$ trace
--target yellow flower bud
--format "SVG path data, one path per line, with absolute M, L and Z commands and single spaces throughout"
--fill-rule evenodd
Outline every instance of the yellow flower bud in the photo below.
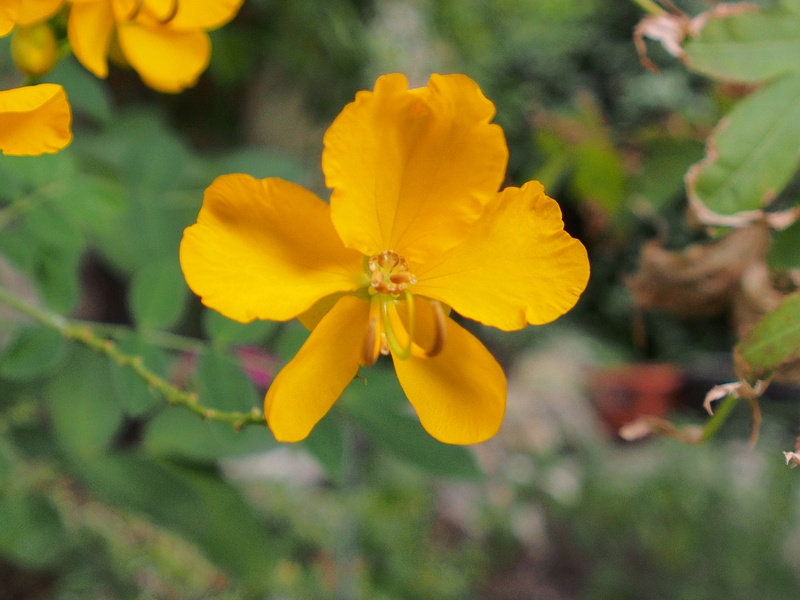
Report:
M 48 72 L 54 65 L 57 59 L 57 43 L 52 30 L 46 22 L 42 22 L 25 27 L 17 27 L 14 31 L 11 42 L 12 58 L 18 70 L 28 76 L 39 76 Z

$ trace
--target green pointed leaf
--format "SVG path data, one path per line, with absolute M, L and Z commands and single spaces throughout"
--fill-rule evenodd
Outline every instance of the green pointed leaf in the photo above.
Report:
M 0 355 L 0 377 L 15 380 L 28 380 L 52 373 L 63 361 L 66 355 L 66 342 L 61 334 L 48 327 L 42 326 L 33 326 L 22 329 Z
M 112 383 L 109 370 L 111 366 L 107 358 L 82 347 L 75 346 L 70 360 L 56 377 L 52 378 L 46 390 L 46 398 L 56 435 L 63 448 L 73 455 L 82 457 L 105 452 L 122 421 L 123 414 Z
M 747 376 L 756 379 L 765 379 L 782 365 L 800 358 L 800 292 L 787 297 L 776 310 L 766 315 L 736 347 L 737 355 L 742 358 L 749 369 Z
M 132 279 L 129 294 L 130 309 L 137 326 L 143 329 L 167 329 L 176 323 L 182 315 L 188 296 L 188 291 L 176 256 L 170 256 L 149 264 L 137 270 Z
M 33 569 L 42 569 L 53 566 L 66 549 L 67 538 L 58 512 L 49 500 L 41 496 L 11 495 L 6 497 L 0 496 L 0 555 L 10 558 L 12 561 Z
M 750 12 L 723 18 L 711 18 L 697 37 L 691 39 L 685 47 L 691 68 L 717 78 L 748 82 L 766 81 L 782 74 L 800 69 L 798 58 L 800 54 L 800 14 L 786 6 L 778 6 L 765 12 Z
M 760 209 L 770 202 L 787 184 L 797 169 L 800 160 L 800 71 L 774 81 L 739 103 L 717 127 L 708 144 L 708 157 L 694 166 L 687 177 L 689 195 L 701 201 L 709 210 L 722 215 L 732 215 L 739 212 Z

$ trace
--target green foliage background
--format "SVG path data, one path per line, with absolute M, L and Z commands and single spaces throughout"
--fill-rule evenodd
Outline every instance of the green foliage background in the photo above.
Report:
M 764 400 L 765 422 L 757 450 L 745 450 L 750 414 L 744 407 L 707 446 L 686 447 L 670 439 L 634 445 L 619 445 L 596 422 L 588 430 L 575 424 L 592 409 L 582 388 L 582 412 L 547 415 L 546 436 L 522 423 L 528 443 L 510 437 L 478 449 L 444 446 L 429 437 L 406 411 L 406 403 L 391 370 L 372 368 L 367 382 L 355 381 L 308 440 L 289 449 L 277 445 L 265 427 L 246 425 L 240 432 L 224 419 L 203 419 L 181 404 L 241 416 L 240 426 L 261 404 L 263 375 L 287 362 L 306 338 L 299 323 L 239 325 L 203 308 L 184 285 L 176 254 L 182 230 L 193 222 L 202 201 L 202 191 L 218 174 L 282 177 L 326 194 L 319 168 L 322 131 L 358 89 L 370 88 L 378 73 L 401 71 L 421 86 L 431 72 L 464 72 L 477 80 L 496 107 L 512 153 L 507 180 L 516 185 L 534 177 L 562 204 L 567 228 L 590 249 L 593 279 L 578 308 L 553 325 L 507 335 L 473 326 L 511 374 L 528 356 L 555 356 L 564 360 L 541 389 L 580 372 L 579 358 L 559 348 L 573 339 L 591 368 L 644 361 L 674 363 L 707 386 L 699 392 L 684 388 L 675 423 L 704 422 L 697 408 L 708 386 L 740 377 L 751 383 L 768 378 L 799 356 L 800 318 L 792 271 L 800 266 L 798 224 L 771 232 L 766 257 L 787 296 L 780 306 L 740 340 L 724 314 L 693 320 L 659 311 L 639 311 L 622 280 L 636 270 L 645 241 L 657 238 L 667 249 L 713 243 L 754 209 L 773 213 L 796 208 L 800 157 L 800 2 L 761 2 L 763 10 L 712 22 L 686 44 L 683 63 L 654 43 L 647 45 L 660 72 L 648 71 L 640 64 L 631 36 L 644 13 L 637 2 L 599 0 L 246 0 L 238 18 L 213 34 L 213 63 L 195 88 L 167 97 L 144 88 L 134 73 L 115 68 L 106 82 L 90 76 L 71 56 L 42 79 L 65 85 L 75 112 L 75 140 L 68 149 L 47 157 L 0 157 L 0 283 L 42 318 L 23 317 L 3 295 L 0 302 L 0 598 L 796 598 L 800 591 L 798 477 L 782 465 L 798 431 L 797 387 L 787 387 Z M 726 218 L 705 230 L 685 218 L 691 200 Z M 257 456 L 277 457 L 292 466 L 292 476 L 260 475 Z M 0 40 L 2 80 L 14 81 L 7 39 Z M 634 344 L 631 323 L 641 317 L 648 335 L 644 344 Z M 677 3 L 691 16 L 708 7 L 698 0 Z M 757 86 L 743 97 L 720 80 Z M 173 384 L 187 393 L 166 394 L 156 380 Z M 744 363 L 733 373 L 730 357 L 733 348 Z M 723 356 L 723 368 L 701 368 Z M 716 153 L 703 162 L 709 138 Z

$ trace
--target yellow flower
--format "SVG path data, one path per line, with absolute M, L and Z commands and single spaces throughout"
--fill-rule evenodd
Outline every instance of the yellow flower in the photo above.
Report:
M 42 84 L 8 90 L 0 91 L 0 150 L 3 154 L 14 155 L 36 155 L 58 151 L 68 145 L 72 138 L 70 127 L 71 123 L 71 111 L 63 88 L 55 84 Z
M 16 24 L 26 26 L 41 22 L 54 15 L 63 4 L 65 0 L 3 0 L 0 4 L 0 37 L 8 34 Z
M 199 76 L 207 67 L 210 59 L 211 43 L 207 31 L 218 28 L 233 19 L 244 0 L 69 0 L 72 4 L 68 22 L 68 35 L 74 54 L 84 66 L 98 77 L 105 78 L 108 73 L 108 55 L 117 43 L 125 60 L 140 76 L 147 85 L 162 92 L 176 93 L 195 84 Z
M 426 87 L 409 90 L 404 75 L 381 76 L 372 92 L 363 91 L 339 114 L 325 135 L 322 165 L 331 196 L 329 205 L 297 185 L 278 179 L 259 180 L 239 174 L 221 176 L 207 189 L 197 223 L 187 228 L 180 246 L 181 264 L 188 284 L 208 307 L 242 323 L 254 319 L 287 320 L 297 317 L 312 330 L 307 342 L 277 376 L 266 394 L 264 410 L 269 425 L 278 441 L 301 441 L 326 413 L 361 367 L 370 365 L 382 354 L 391 356 L 400 383 L 426 431 L 444 443 L 473 444 L 496 434 L 505 409 L 506 383 L 503 371 L 487 349 L 470 333 L 448 316 L 450 308 L 466 317 L 507 331 L 549 322 L 572 308 L 588 282 L 589 266 L 584 246 L 564 231 L 559 207 L 536 181 L 498 191 L 506 173 L 507 149 L 502 129 L 490 122 L 496 109 L 473 81 L 464 75 L 433 75 Z

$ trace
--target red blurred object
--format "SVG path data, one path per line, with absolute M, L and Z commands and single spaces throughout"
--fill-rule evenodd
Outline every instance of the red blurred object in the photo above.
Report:
M 590 397 L 602 421 L 615 433 L 625 424 L 641 416 L 649 416 L 666 417 L 676 402 L 676 393 L 685 381 L 681 373 L 674 365 L 653 363 L 625 365 L 597 372 L 591 379 Z

